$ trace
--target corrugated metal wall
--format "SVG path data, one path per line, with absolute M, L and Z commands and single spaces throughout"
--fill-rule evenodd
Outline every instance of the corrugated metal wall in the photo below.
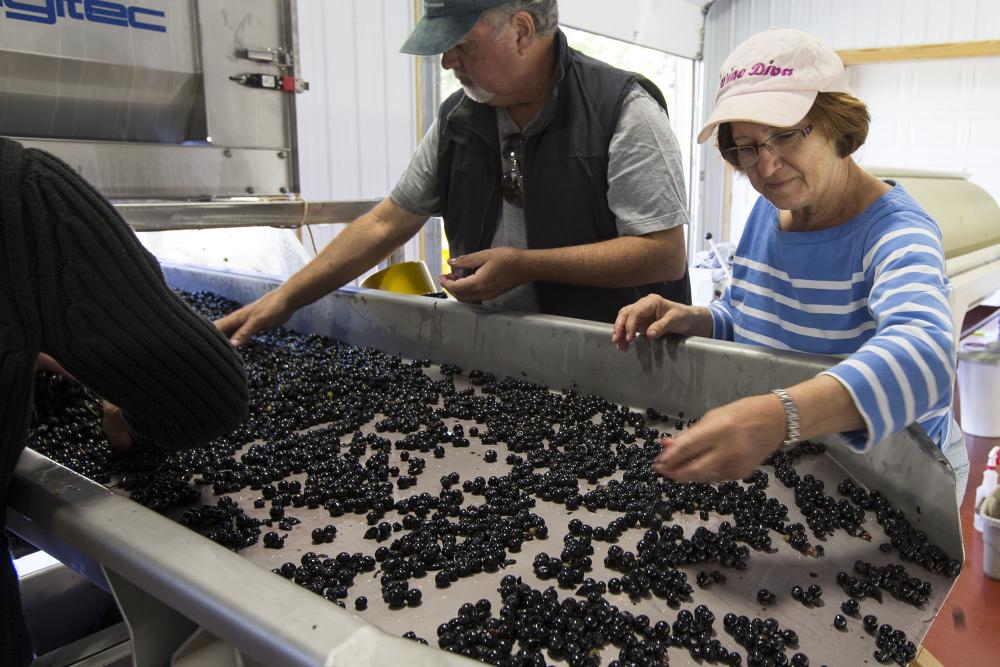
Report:
M 861 164 L 967 172 L 1000 201 L 1000 169 L 996 162 L 995 124 L 1000 115 L 1000 58 L 985 57 L 956 60 L 920 61 L 851 67 L 850 76 L 855 95 L 869 103 L 874 118 L 869 143 L 858 155 Z M 1000 11 L 995 0 L 835 0 L 717 0 L 711 7 L 706 19 L 704 53 L 704 119 L 712 109 L 720 66 L 732 48 L 752 34 L 771 26 L 794 27 L 816 33 L 836 49 L 847 49 L 1000 39 Z M 700 239 L 707 230 L 719 236 L 722 217 L 723 168 L 714 148 L 707 143 L 703 155 L 702 215 L 696 232 Z M 734 193 L 733 224 L 741 226 L 742 206 L 747 194 Z M 733 188 L 750 188 L 738 178 Z
M 406 167 L 417 143 L 416 110 L 416 58 L 397 52 L 414 25 L 413 2 L 406 0 L 297 0 L 301 72 L 311 89 L 298 97 L 297 108 L 300 179 L 303 197 L 314 200 L 347 200 L 385 197 Z M 317 247 L 325 245 L 337 230 L 313 228 Z
M 1000 203 L 1000 163 L 996 158 L 1000 140 L 996 135 L 1000 114 L 1000 56 L 954 59 L 914 61 L 905 63 L 852 66 L 848 71 L 852 90 L 869 105 L 873 118 L 868 142 L 858 151 L 858 163 L 869 166 L 894 166 L 964 172 Z
M 298 133 L 303 194 L 310 199 L 343 199 L 381 197 L 387 193 L 406 166 L 416 144 L 415 87 L 415 58 L 397 51 L 413 26 L 412 3 L 396 0 L 298 0 L 300 52 L 302 76 L 310 82 L 311 89 L 298 98 Z

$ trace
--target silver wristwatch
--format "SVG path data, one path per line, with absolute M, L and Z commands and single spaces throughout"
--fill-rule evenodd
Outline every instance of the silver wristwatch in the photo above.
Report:
M 782 444 L 784 446 L 792 445 L 800 441 L 800 419 L 798 411 L 791 397 L 785 389 L 772 389 L 771 392 L 778 397 L 781 402 L 785 414 L 786 432 L 786 437 Z

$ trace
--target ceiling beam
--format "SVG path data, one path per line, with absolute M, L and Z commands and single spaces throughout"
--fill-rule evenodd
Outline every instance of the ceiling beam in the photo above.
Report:
M 842 50 L 837 52 L 846 66 L 911 60 L 957 58 L 1000 55 L 1000 40 L 975 41 L 873 48 Z

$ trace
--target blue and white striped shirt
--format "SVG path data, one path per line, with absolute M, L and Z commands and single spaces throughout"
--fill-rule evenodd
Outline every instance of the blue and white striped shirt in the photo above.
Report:
M 808 353 L 850 356 L 824 373 L 838 379 L 851 395 L 866 424 L 867 430 L 842 434 L 853 446 L 863 451 L 916 420 L 940 448 L 950 425 L 955 363 L 955 348 L 943 249 L 939 227 L 898 184 L 854 219 L 832 228 L 806 232 L 780 231 L 777 209 L 761 196 L 752 211 L 735 256 L 732 284 L 721 300 L 711 303 L 714 338 Z

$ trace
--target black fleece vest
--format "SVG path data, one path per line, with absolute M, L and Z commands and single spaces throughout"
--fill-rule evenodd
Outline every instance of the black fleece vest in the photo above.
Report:
M 569 48 L 561 31 L 557 33 L 556 104 L 548 108 L 540 130 L 524 138 L 521 145 L 522 195 L 528 247 L 536 250 L 594 243 L 618 237 L 615 218 L 607 202 L 609 147 L 624 100 L 634 83 L 640 83 L 666 111 L 666 102 L 656 85 L 639 75 L 619 70 Z M 438 185 L 446 235 L 453 255 L 467 254 L 490 247 L 502 212 L 501 176 L 496 108 L 476 103 L 459 90 L 441 105 L 439 123 Z M 620 308 L 651 292 L 681 303 L 690 304 L 690 286 L 686 270 L 682 280 L 622 288 L 598 288 L 555 283 L 536 283 L 541 312 L 598 321 L 613 322 Z

